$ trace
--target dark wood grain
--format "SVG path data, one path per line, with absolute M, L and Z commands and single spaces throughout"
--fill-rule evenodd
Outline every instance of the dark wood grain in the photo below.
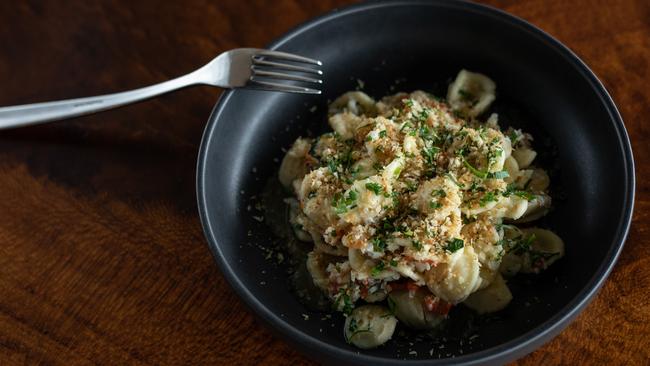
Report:
M 203 126 L 219 93 L 216 89 L 194 88 L 122 109 L 48 125 L 0 132 L 0 365 L 148 364 L 255 364 L 304 365 L 313 363 L 261 326 L 243 306 L 215 267 L 202 235 L 194 195 L 195 161 Z M 6 1 L 0 2 L 0 106 L 117 91 L 157 82 L 185 73 L 224 50 L 242 46 L 261 46 L 302 21 L 349 1 L 206 1 Z M 650 3 L 644 0 L 599 1 L 583 0 L 492 0 L 488 3 L 527 19 L 565 43 L 589 64 L 611 92 L 622 113 L 634 147 L 638 184 L 633 226 L 623 254 L 602 291 L 575 322 L 553 341 L 516 363 L 523 365 L 556 364 L 646 364 L 650 358 L 650 210 L 650 41 Z

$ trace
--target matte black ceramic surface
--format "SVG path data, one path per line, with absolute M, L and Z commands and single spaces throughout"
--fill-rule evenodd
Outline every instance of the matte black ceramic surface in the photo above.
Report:
M 588 303 L 605 279 L 622 248 L 630 224 L 634 190 L 633 159 L 627 135 L 614 104 L 598 80 L 578 58 L 551 37 L 523 21 L 499 11 L 471 3 L 432 1 L 396 1 L 364 4 L 337 11 L 298 27 L 270 47 L 323 60 L 325 73 L 324 96 L 314 97 L 243 90 L 224 93 L 212 114 L 203 139 L 199 159 L 197 182 L 200 213 L 209 245 L 223 274 L 251 309 L 281 335 L 315 359 L 355 364 L 424 363 L 454 355 L 453 361 L 468 364 L 505 362 L 530 352 L 562 330 Z M 260 214 L 247 208 L 263 190 L 264 183 L 276 173 L 283 153 L 298 136 L 325 130 L 326 101 L 363 83 L 365 91 L 376 98 L 399 91 L 427 90 L 443 96 L 446 85 L 462 67 L 489 75 L 497 83 L 497 103 L 493 109 L 501 114 L 502 124 L 524 127 L 539 138 L 535 141 L 543 165 L 551 170 L 555 209 L 540 225 L 554 229 L 566 242 L 566 256 L 540 276 L 519 277 L 511 282 L 515 299 L 507 309 L 493 317 L 472 319 L 459 310 L 449 336 L 434 342 L 420 341 L 411 346 L 398 339 L 377 350 L 361 351 L 344 342 L 341 316 L 335 313 L 332 320 L 322 321 L 320 313 L 310 312 L 290 293 L 285 268 L 265 259 L 275 240 L 270 228 L 253 217 Z

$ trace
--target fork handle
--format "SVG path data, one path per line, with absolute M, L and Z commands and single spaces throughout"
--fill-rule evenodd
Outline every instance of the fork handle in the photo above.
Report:
M 10 128 L 47 122 L 78 116 L 89 114 L 113 108 L 140 101 L 185 87 L 201 83 L 201 75 L 199 70 L 171 80 L 145 87 L 129 91 L 98 96 L 22 105 L 5 107 L 0 107 L 0 129 Z

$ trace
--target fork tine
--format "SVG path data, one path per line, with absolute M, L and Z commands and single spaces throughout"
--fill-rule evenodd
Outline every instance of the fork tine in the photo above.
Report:
M 321 66 L 322 64 L 320 61 L 313 59 L 284 52 L 276 51 L 264 50 L 260 50 L 252 57 L 258 56 L 262 56 L 276 58 L 278 59 L 306 63 Z
M 307 82 L 314 83 L 318 83 L 318 84 L 322 83 L 322 80 L 308 77 L 300 75 L 295 75 L 293 74 L 276 72 L 252 68 L 253 76 L 257 76 L 268 77 L 278 79 L 290 80 Z
M 295 93 L 312 94 L 321 94 L 320 90 L 297 86 L 278 83 L 268 82 L 255 80 L 251 80 L 248 85 L 250 87 L 256 89 L 276 91 L 285 92 Z
M 266 66 L 272 67 L 289 71 L 295 71 L 314 74 L 322 75 L 324 73 L 320 70 L 314 69 L 306 67 L 276 62 L 269 61 L 255 58 L 253 58 L 253 65 Z

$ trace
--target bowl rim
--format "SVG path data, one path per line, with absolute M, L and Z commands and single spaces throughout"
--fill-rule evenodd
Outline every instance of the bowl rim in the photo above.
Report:
M 217 242 L 209 213 L 205 187 L 207 160 L 207 152 L 214 133 L 219 125 L 219 120 L 230 99 L 237 91 L 232 90 L 224 91 L 213 109 L 203 134 L 198 156 L 196 184 L 199 215 L 208 245 L 221 272 L 240 298 L 260 317 L 285 339 L 298 345 L 303 353 L 307 349 L 327 358 L 349 362 L 353 360 L 358 363 L 419 365 L 437 363 L 490 364 L 505 363 L 526 355 L 558 335 L 593 299 L 615 265 L 629 232 L 634 205 L 635 185 L 634 160 L 630 141 L 621 116 L 612 98 L 598 78 L 580 58 L 566 46 L 536 26 L 518 17 L 490 6 L 466 1 L 449 2 L 444 0 L 385 0 L 356 4 L 331 11 L 301 24 L 288 31 L 268 45 L 268 49 L 278 49 L 297 36 L 329 21 L 356 13 L 388 7 L 421 6 L 452 8 L 494 18 L 497 21 L 508 23 L 542 42 L 557 53 L 588 81 L 591 87 L 607 110 L 622 152 L 620 158 L 623 162 L 625 173 L 623 178 L 625 187 L 624 202 L 617 225 L 615 238 L 601 264 L 585 286 L 563 307 L 554 315 L 533 329 L 505 343 L 477 352 L 451 358 L 402 360 L 375 356 L 341 348 L 322 341 L 291 325 L 264 305 L 238 278 L 226 259 Z

